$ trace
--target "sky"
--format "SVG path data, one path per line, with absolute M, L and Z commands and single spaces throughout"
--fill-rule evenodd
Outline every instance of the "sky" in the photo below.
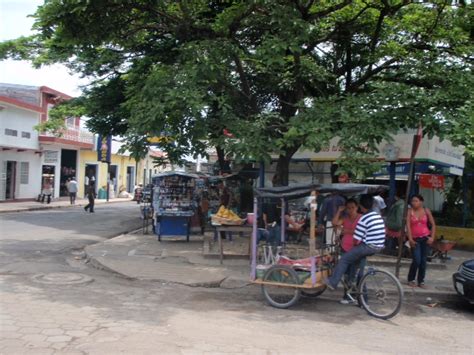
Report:
M 5 83 L 38 86 L 46 86 L 72 96 L 77 96 L 81 94 L 79 86 L 87 83 L 87 80 L 81 78 L 77 75 L 71 75 L 66 67 L 58 64 L 50 66 L 46 66 L 39 69 L 34 69 L 29 61 L 21 61 L 5 60 L 0 62 L 0 82 Z M 34 19 L 27 16 L 36 12 L 37 7 L 43 4 L 43 0 L 0 0 L 0 41 L 12 39 L 33 34 L 31 29 Z

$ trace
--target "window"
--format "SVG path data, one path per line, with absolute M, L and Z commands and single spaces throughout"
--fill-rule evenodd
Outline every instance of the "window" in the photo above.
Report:
M 29 132 L 22 131 L 22 138 L 25 138 L 30 139 L 31 137 L 31 133 Z
M 16 130 L 14 130 L 6 128 L 5 131 L 5 135 L 14 136 L 18 136 L 18 131 Z
M 29 182 L 29 162 L 21 162 L 20 165 L 20 184 L 28 184 Z

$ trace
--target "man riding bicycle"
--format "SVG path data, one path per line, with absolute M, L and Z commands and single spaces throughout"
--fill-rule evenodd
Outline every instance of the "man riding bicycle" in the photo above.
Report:
M 384 247 L 385 237 L 385 225 L 381 215 L 371 210 L 374 200 L 371 195 L 365 194 L 360 197 L 360 207 L 363 215 L 357 224 L 353 237 L 361 243 L 353 248 L 348 252 L 343 255 L 334 269 L 331 277 L 325 280 L 326 286 L 331 290 L 335 290 L 341 279 L 351 265 L 358 262 L 364 258 L 373 255 L 378 252 Z

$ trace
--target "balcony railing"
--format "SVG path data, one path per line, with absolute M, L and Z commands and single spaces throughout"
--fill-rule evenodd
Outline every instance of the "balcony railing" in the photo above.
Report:
M 56 132 L 41 132 L 39 136 L 48 137 L 52 137 L 59 138 L 70 141 L 88 144 L 94 144 L 94 134 L 86 130 L 81 129 L 67 128 L 68 129 L 63 129 Z

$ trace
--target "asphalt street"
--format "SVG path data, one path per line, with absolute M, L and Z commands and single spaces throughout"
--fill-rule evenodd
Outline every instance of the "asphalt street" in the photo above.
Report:
M 80 208 L 6 214 L 1 215 L 0 262 L 0 354 L 158 354 L 198 354 L 247 353 L 251 354 L 376 353 L 447 353 L 472 354 L 474 350 L 473 310 L 461 303 L 445 304 L 429 307 L 425 304 L 406 303 L 399 316 L 390 321 L 376 320 L 357 307 L 340 305 L 334 295 L 327 293 L 316 300 L 304 299 L 291 310 L 280 310 L 267 306 L 258 288 L 251 286 L 235 289 L 203 288 L 126 279 L 111 273 L 93 268 L 83 259 L 82 249 L 85 245 L 97 242 L 140 226 L 136 203 L 119 203 L 99 206 L 94 215 L 87 214 Z

